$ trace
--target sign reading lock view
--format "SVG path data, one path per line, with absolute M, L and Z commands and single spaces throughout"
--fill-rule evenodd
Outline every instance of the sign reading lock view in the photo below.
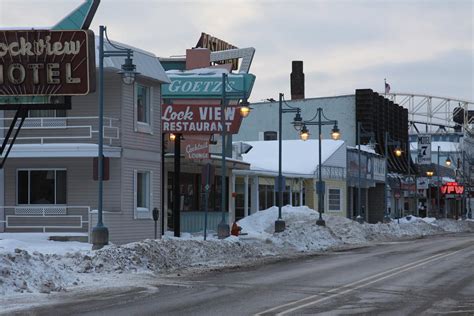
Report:
M 61 31 L 41 30 L 9 30 L 0 32 L 0 96 L 84 95 L 95 91 L 95 58 L 94 35 L 90 30 Z

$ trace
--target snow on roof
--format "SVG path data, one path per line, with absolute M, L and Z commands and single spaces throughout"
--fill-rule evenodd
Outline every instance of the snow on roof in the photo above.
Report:
M 434 153 L 438 150 L 438 146 L 440 147 L 440 151 L 443 152 L 456 152 L 460 151 L 459 149 L 460 143 L 456 142 L 452 142 L 440 141 L 438 142 L 432 142 L 431 145 L 431 149 L 432 153 Z M 418 146 L 418 142 L 411 142 L 410 145 L 411 150 L 417 150 Z
M 159 60 L 154 54 L 119 42 L 111 41 L 116 46 L 126 48 L 133 50 L 133 62 L 136 66 L 136 71 L 142 76 L 159 81 L 163 83 L 171 83 Z M 124 57 L 108 57 L 104 59 L 104 68 L 113 68 L 120 70 L 122 65 L 124 62 Z M 99 66 L 99 37 L 95 36 L 96 58 L 96 65 Z M 104 43 L 104 51 L 114 51 L 118 50 L 105 40 Z
M 187 75 L 185 76 L 192 75 L 220 75 L 220 76 L 224 73 L 229 73 L 228 69 L 222 68 L 213 67 L 211 68 L 201 68 L 189 70 L 167 70 L 166 73 L 168 75 Z
M 369 152 L 367 153 L 378 154 L 374 151 L 376 150 L 372 147 L 367 145 L 360 145 L 360 150 L 363 152 Z M 358 146 L 347 146 L 348 149 L 353 149 L 357 150 L 358 148 Z
M 318 156 L 319 145 L 317 140 L 310 140 L 306 141 L 296 140 L 282 140 L 282 170 L 284 173 L 303 174 L 314 174 L 319 163 Z M 278 172 L 278 141 L 255 141 L 253 142 L 245 142 L 253 147 L 248 153 L 242 155 L 244 161 L 251 164 L 250 169 L 258 171 L 267 171 Z M 322 140 L 322 160 L 323 165 L 329 157 L 345 143 L 341 140 Z

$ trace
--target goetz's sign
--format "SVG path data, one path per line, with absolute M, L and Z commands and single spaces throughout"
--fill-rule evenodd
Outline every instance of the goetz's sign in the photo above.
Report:
M 94 36 L 93 32 L 88 30 L 62 31 L 40 30 L 9 30 L 0 32 L 0 96 L 33 96 L 56 95 L 84 95 L 95 91 L 95 59 Z
M 170 105 L 164 104 L 162 107 L 162 130 L 166 133 L 212 134 L 216 133 L 218 134 L 222 132 L 223 128 L 221 121 L 222 115 L 221 105 Z M 239 107 L 235 106 L 227 106 L 225 109 L 225 121 L 224 126 L 226 133 L 237 134 L 243 118 L 240 114 Z
M 464 186 L 462 185 L 460 185 L 456 182 L 448 182 L 440 188 L 442 194 L 449 194 L 447 195 L 455 194 L 460 195 L 464 193 Z
M 222 81 L 222 77 L 218 75 L 209 76 L 203 75 L 175 75 L 171 74 L 168 76 L 172 83 L 162 85 L 162 97 L 171 99 L 190 98 L 194 99 L 205 98 L 221 98 L 223 89 Z M 248 96 L 253 86 L 255 80 L 255 76 L 250 74 L 243 74 L 235 75 L 229 74 L 225 88 L 226 99 L 239 99 L 243 98 L 244 94 Z

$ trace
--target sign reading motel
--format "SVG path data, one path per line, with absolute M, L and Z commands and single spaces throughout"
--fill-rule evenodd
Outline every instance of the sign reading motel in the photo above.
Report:
M 162 104 L 162 131 L 165 133 L 179 133 L 202 134 L 219 134 L 223 129 L 221 122 L 221 117 L 222 113 L 220 105 L 189 105 L 175 104 L 171 105 L 167 104 Z M 237 134 L 239 130 L 242 120 L 238 106 L 227 106 L 225 110 L 225 124 L 226 133 Z
M 92 31 L 88 30 L 60 31 L 44 30 L 8 30 L 0 32 L 0 96 L 35 96 L 58 95 L 84 95 L 95 91 L 95 50 L 94 35 Z

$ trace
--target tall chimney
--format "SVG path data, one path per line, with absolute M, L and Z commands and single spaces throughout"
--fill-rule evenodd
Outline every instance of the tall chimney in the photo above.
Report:
M 292 72 L 290 76 L 291 84 L 291 99 L 293 100 L 300 99 L 304 99 L 305 97 L 304 75 L 303 70 L 303 61 L 292 61 Z

